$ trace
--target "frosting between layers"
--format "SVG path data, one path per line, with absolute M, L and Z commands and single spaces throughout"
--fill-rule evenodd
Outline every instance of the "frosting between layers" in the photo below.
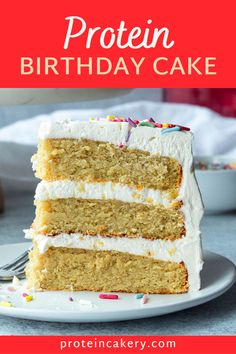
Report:
M 67 198 L 90 199 L 113 199 L 125 202 L 152 204 L 160 204 L 167 207 L 172 203 L 167 199 L 169 194 L 158 190 L 150 189 L 145 188 L 141 190 L 117 183 L 107 182 L 90 183 L 81 181 L 75 181 L 65 180 L 63 181 L 54 181 L 50 182 L 42 181 L 38 184 L 35 194 L 35 200 L 47 200 Z
M 108 237 L 83 235 L 79 233 L 69 234 L 61 234 L 53 237 L 37 234 L 31 229 L 29 230 L 25 230 L 26 238 L 32 238 L 37 244 L 41 254 L 45 253 L 50 247 L 57 247 L 76 248 L 92 250 L 125 252 L 126 253 L 142 256 L 147 256 L 159 260 L 177 262 L 177 263 L 184 262 L 186 268 L 188 272 L 189 291 L 197 291 L 200 287 L 200 282 L 199 273 L 202 268 L 202 261 L 199 261 L 200 255 L 200 243 L 199 239 L 191 240 L 191 241 L 185 238 L 173 241 L 155 240 L 150 240 L 142 238 Z

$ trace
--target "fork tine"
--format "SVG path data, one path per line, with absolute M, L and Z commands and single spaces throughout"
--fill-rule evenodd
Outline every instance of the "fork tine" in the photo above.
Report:
M 28 263 L 25 264 L 21 267 L 18 269 L 17 268 L 17 272 L 25 272 L 26 264 Z
M 0 270 L 0 280 L 7 281 L 12 280 L 14 276 L 18 277 L 20 279 L 25 278 L 25 272 L 23 271 L 18 272 L 6 271 L 5 272 Z
M 14 271 L 18 271 L 19 269 L 20 268 L 21 268 L 23 264 L 23 266 L 28 262 L 29 258 L 28 260 L 28 255 L 27 255 L 18 262 L 12 267 L 8 270 Z
M 22 263 L 22 264 L 16 267 L 13 271 L 18 272 L 25 269 L 25 267 L 29 260 L 27 259 L 23 262 Z
M 22 264 L 17 264 L 15 267 L 10 269 L 10 271 L 13 271 L 17 272 L 23 270 L 24 270 L 25 267 L 28 262 L 28 258 L 24 260 L 25 261 L 20 263 Z
M 2 267 L 0 267 L 1 270 L 7 270 L 16 265 L 16 263 L 20 262 L 24 257 L 28 256 L 28 250 L 27 250 L 15 259 L 12 261 L 6 264 Z

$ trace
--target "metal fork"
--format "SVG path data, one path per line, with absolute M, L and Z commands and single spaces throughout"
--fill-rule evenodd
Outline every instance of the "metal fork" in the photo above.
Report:
M 17 257 L 17 258 L 1 267 L 0 268 L 0 280 L 8 281 L 13 279 L 14 276 L 16 276 L 21 279 L 24 278 L 25 278 L 25 267 L 28 261 L 29 260 L 28 255 L 29 250 L 27 250 Z

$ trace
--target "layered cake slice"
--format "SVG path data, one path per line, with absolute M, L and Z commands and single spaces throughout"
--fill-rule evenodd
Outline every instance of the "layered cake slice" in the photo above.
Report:
M 38 151 L 33 158 L 33 166 L 36 172 L 36 176 L 42 180 L 38 185 L 35 196 L 36 216 L 31 229 L 26 232 L 26 236 L 33 238 L 33 249 L 30 254 L 30 260 L 27 270 L 27 275 L 29 287 L 40 290 L 80 290 L 136 292 L 173 294 L 199 290 L 200 286 L 200 271 L 202 267 L 200 234 L 199 225 L 203 211 L 201 199 L 194 175 L 191 145 L 192 135 L 188 128 L 167 124 L 156 123 L 153 119 L 142 121 L 112 117 L 105 119 L 92 119 L 86 122 L 75 121 L 53 122 L 43 123 L 40 128 Z

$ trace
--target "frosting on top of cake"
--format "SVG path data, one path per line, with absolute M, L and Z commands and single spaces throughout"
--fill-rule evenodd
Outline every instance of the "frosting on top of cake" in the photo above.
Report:
M 123 145 L 131 149 L 143 150 L 152 153 L 157 153 L 163 156 L 169 156 L 174 158 L 183 164 L 183 155 L 182 151 L 186 144 L 187 148 L 191 150 L 192 134 L 189 128 L 177 125 L 166 123 L 157 123 L 151 118 L 147 120 L 140 121 L 119 117 L 109 116 L 106 118 L 92 118 L 88 121 L 69 120 L 67 121 L 48 121 L 41 124 L 39 131 L 39 139 L 86 139 L 111 143 L 119 146 Z M 35 166 L 38 161 L 33 161 Z
M 55 121 L 48 121 L 41 124 L 39 131 L 39 138 L 42 139 L 54 138 L 77 139 L 90 139 L 92 140 L 109 142 L 118 145 L 127 143 L 134 130 L 140 130 L 140 128 L 151 128 L 155 131 L 154 136 L 165 135 L 169 135 L 169 133 L 186 133 L 191 129 L 182 126 L 168 123 L 156 123 L 152 117 L 147 120 L 140 121 L 129 118 L 116 117 L 112 116 L 107 116 L 107 118 L 92 118 L 88 121 L 71 120 Z M 145 134 L 146 129 L 142 129 L 142 134 Z
M 115 124 L 109 124 L 108 125 L 109 121 L 96 121 L 96 125 L 88 121 L 68 121 L 59 121 L 55 122 L 49 121 L 42 123 L 39 130 L 39 139 L 56 139 L 60 138 L 67 139 L 87 139 L 99 141 L 109 142 L 117 145 L 126 143 L 130 128 L 129 124 L 125 122 L 118 122 Z

